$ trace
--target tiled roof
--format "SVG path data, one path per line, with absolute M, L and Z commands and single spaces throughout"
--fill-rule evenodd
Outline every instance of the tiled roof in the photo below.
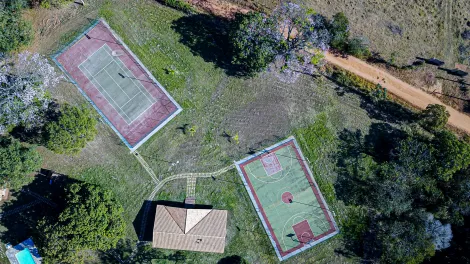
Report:
M 161 205 L 157 205 L 153 234 L 153 241 L 152 246 L 156 248 L 160 248 L 209 252 L 224 253 L 226 231 L 227 211 L 223 210 L 205 209 L 191 209 L 171 207 Z

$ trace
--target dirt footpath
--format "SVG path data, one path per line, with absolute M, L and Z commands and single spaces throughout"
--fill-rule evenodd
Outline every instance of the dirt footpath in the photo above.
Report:
M 343 58 L 332 54 L 328 52 L 325 58 L 328 62 L 357 75 L 371 82 L 380 84 L 384 87 L 391 93 L 417 107 L 423 109 L 430 104 L 440 104 L 445 106 L 450 114 L 448 124 L 465 132 L 470 134 L 470 117 L 458 111 L 453 108 L 442 103 L 440 100 L 429 94 L 396 78 L 390 74 L 380 69 L 370 65 L 363 61 L 353 57 Z

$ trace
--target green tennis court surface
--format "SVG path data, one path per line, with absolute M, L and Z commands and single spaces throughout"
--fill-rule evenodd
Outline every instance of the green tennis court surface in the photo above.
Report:
M 128 124 L 132 123 L 135 120 L 150 107 L 156 102 L 153 98 L 131 72 L 117 56 L 113 56 L 111 48 L 105 44 L 78 66 L 85 76 L 92 82 L 102 95 Z
M 333 219 L 308 169 L 305 161 L 294 139 L 291 138 L 237 163 L 240 172 L 254 204 L 280 259 L 284 259 L 310 247 L 337 233 L 337 229 Z

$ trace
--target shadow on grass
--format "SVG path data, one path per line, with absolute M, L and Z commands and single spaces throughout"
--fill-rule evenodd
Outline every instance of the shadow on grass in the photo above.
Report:
M 180 42 L 190 48 L 193 55 L 202 57 L 207 62 L 212 62 L 218 67 L 224 69 L 227 75 L 240 77 L 245 75 L 245 74 L 241 67 L 236 65 L 232 64 L 232 53 L 230 48 L 231 46 L 229 40 L 230 21 L 223 18 L 205 14 L 196 14 L 194 15 L 184 16 L 172 23 L 172 27 L 176 32 L 180 34 Z
M 60 176 L 62 180 L 54 180 L 51 182 L 50 178 L 38 173 L 32 183 L 23 187 L 21 191 L 13 193 L 14 198 L 4 204 L 1 209 L 3 214 L 0 220 L 0 225 L 6 229 L 0 233 L 0 240 L 4 242 L 9 242 L 15 244 L 24 240 L 29 237 L 38 238 L 40 235 L 36 227 L 39 221 L 45 217 L 50 217 L 57 216 L 65 206 L 64 201 L 65 194 L 64 189 L 66 185 L 76 181 L 65 176 Z M 56 208 L 43 202 L 40 202 L 38 198 L 34 196 L 36 194 L 51 201 L 56 204 Z
M 407 123 L 407 124 L 415 122 L 418 120 L 418 115 L 414 112 L 406 107 L 394 101 L 379 98 L 373 94 L 375 92 L 366 92 L 351 84 L 345 84 L 340 75 L 336 73 L 325 77 L 339 86 L 335 90 L 340 97 L 347 93 L 358 95 L 360 97 L 361 101 L 360 107 L 367 111 L 369 117 L 378 120 L 390 123 Z

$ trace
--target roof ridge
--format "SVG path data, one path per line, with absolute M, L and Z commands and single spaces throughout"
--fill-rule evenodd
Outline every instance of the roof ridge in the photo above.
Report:
M 168 206 L 163 206 L 163 207 L 167 212 L 170 216 L 171 218 L 178 227 L 183 233 L 184 234 L 185 234 L 185 230 L 182 230 L 180 226 L 178 224 L 176 220 L 173 216 L 167 209 L 166 207 Z M 186 220 L 187 216 L 186 218 L 185 216 L 185 222 Z
M 186 232 L 184 233 L 186 234 L 190 231 L 194 229 L 196 227 L 206 218 L 212 213 L 214 209 L 210 208 L 212 209 L 202 209 L 205 210 L 210 210 L 208 214 L 207 214 L 202 218 L 191 228 Z M 201 209 L 196 209 L 199 210 Z

